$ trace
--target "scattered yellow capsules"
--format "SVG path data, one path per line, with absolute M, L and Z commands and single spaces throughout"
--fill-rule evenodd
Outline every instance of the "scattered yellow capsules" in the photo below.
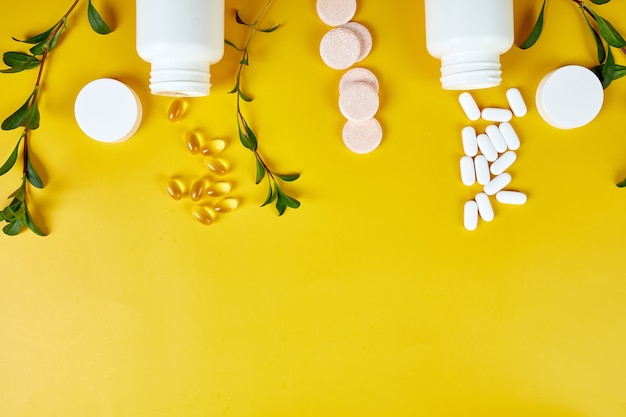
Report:
M 222 160 L 218 158 L 212 156 L 208 156 L 205 160 L 205 165 L 214 173 L 218 175 L 222 176 L 226 174 L 228 170 L 226 163 Z
M 172 122 L 176 122 L 180 120 L 184 115 L 186 111 L 187 107 L 187 99 L 178 98 L 173 101 L 168 108 L 168 119 Z
M 208 156 L 216 155 L 224 150 L 226 146 L 226 142 L 222 139 L 217 138 L 213 139 L 202 146 L 200 150 L 203 155 Z
M 229 193 L 232 188 L 229 182 L 220 181 L 212 184 L 206 188 L 206 195 L 213 197 L 220 197 L 225 195 Z
M 191 211 L 194 218 L 199 222 L 204 225 L 211 225 L 213 222 L 213 216 L 209 208 L 202 206 L 197 205 L 193 207 Z
M 233 198 L 226 198 L 219 201 L 213 205 L 213 208 L 216 213 L 224 213 L 231 212 L 237 209 L 239 204 L 237 199 Z
M 185 143 L 189 151 L 193 154 L 198 154 L 201 149 L 201 138 L 198 132 L 192 130 L 185 133 Z
M 179 200 L 183 197 L 184 193 L 183 187 L 178 179 L 170 178 L 165 181 L 165 186 L 166 190 L 171 197 L 175 200 Z
M 192 201 L 196 202 L 200 200 L 203 196 L 206 184 L 206 180 L 203 178 L 199 178 L 192 183 L 190 189 L 190 196 L 192 200 Z

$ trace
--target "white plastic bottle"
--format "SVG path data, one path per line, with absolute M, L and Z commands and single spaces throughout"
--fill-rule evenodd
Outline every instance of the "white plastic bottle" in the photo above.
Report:
M 441 81 L 443 89 L 456 90 L 468 90 L 498 86 L 501 81 L 500 55 L 508 51 L 513 46 L 514 34 L 513 0 L 425 0 L 426 32 L 427 50 L 433 56 L 441 59 Z
M 150 83 L 151 92 L 156 95 L 175 96 L 207 96 L 210 90 L 210 65 L 220 61 L 224 52 L 224 0 L 136 0 L 137 26 L 136 31 L 136 46 L 139 57 L 152 64 Z

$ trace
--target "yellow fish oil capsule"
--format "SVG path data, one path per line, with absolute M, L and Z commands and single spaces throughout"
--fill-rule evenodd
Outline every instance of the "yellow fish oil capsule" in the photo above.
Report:
M 194 218 L 200 223 L 204 225 L 211 225 L 213 222 L 213 216 L 209 208 L 202 206 L 194 206 L 191 211 Z
M 216 213 L 224 213 L 231 212 L 237 209 L 239 204 L 237 199 L 233 198 L 226 198 L 219 201 L 213 205 L 213 208 Z
M 175 200 L 179 200 L 183 197 L 184 193 L 183 187 L 179 181 L 173 178 L 170 178 L 165 181 L 165 188 L 168 194 Z
M 226 142 L 222 139 L 213 139 L 202 146 L 200 150 L 203 155 L 208 156 L 216 155 L 224 150 L 226 146 Z
M 221 181 L 212 184 L 208 186 L 206 192 L 208 196 L 214 197 L 218 197 L 223 196 L 227 194 L 231 191 L 231 184 L 227 182 Z
M 222 160 L 218 158 L 212 157 L 214 156 L 210 156 L 205 158 L 205 165 L 214 173 L 218 175 L 222 176 L 226 174 L 228 170 L 226 163 Z
M 172 122 L 176 122 L 180 120 L 184 115 L 186 111 L 187 107 L 187 100 L 180 98 L 173 100 L 168 109 L 168 113 L 167 111 L 168 119 Z
M 185 143 L 189 151 L 193 154 L 198 154 L 201 149 L 201 138 L 199 133 L 195 131 L 189 131 L 185 133 Z
M 190 196 L 192 200 L 192 201 L 196 202 L 200 200 L 203 196 L 205 188 L 206 182 L 207 181 L 203 178 L 199 178 L 193 182 L 190 188 Z

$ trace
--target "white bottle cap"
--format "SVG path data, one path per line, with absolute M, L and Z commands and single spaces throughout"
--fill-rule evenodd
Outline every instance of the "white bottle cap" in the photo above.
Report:
M 602 85 L 597 76 L 590 70 L 584 67 L 576 65 L 569 65 L 557 69 L 547 74 L 539 84 L 536 95 L 536 103 L 539 114 L 546 122 L 554 127 L 562 129 L 569 129 L 583 126 L 591 122 L 598 114 L 603 104 L 604 93 Z
M 108 78 L 94 80 L 87 84 L 79 93 L 76 99 L 74 108 L 76 121 L 83 132 L 91 138 L 98 141 L 108 143 L 124 141 L 132 136 L 138 129 L 142 118 L 142 107 L 139 98 L 131 88 L 119 81 Z

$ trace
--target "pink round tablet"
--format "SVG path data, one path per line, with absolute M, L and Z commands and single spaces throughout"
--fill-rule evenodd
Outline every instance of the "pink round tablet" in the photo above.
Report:
M 351 83 L 360 81 L 367 83 L 373 87 L 378 94 L 379 90 L 379 83 L 377 78 L 373 72 L 368 69 L 361 67 L 357 67 L 349 70 L 344 73 L 340 80 L 339 85 L 339 90 L 340 94 L 344 94 L 347 88 Z
M 359 38 L 360 44 L 360 54 L 357 59 L 357 63 L 361 61 L 367 57 L 371 51 L 373 43 L 372 37 L 370 32 L 365 26 L 360 23 L 356 22 L 349 22 L 340 26 L 346 28 L 352 31 Z
M 344 28 L 335 28 L 328 31 L 323 37 L 320 43 L 320 54 L 323 61 L 331 68 L 341 70 L 346 69 L 353 65 L 357 60 L 360 53 L 360 42 L 357 36 L 351 30 Z
M 357 7 L 356 0 L 317 0 L 316 5 L 316 10 L 319 18 L 326 24 L 330 26 L 338 26 L 348 22 L 354 17 Z
M 346 121 L 342 133 L 343 141 L 346 147 L 353 152 L 359 154 L 366 154 L 371 152 L 379 146 L 382 140 L 382 128 L 379 122 L 374 118 L 361 122 Z
M 357 81 L 350 84 L 346 87 L 344 93 L 339 96 L 339 109 L 346 119 L 357 122 L 365 121 L 373 117 L 379 109 L 379 99 L 376 90 L 369 84 L 365 82 L 359 82 Z

